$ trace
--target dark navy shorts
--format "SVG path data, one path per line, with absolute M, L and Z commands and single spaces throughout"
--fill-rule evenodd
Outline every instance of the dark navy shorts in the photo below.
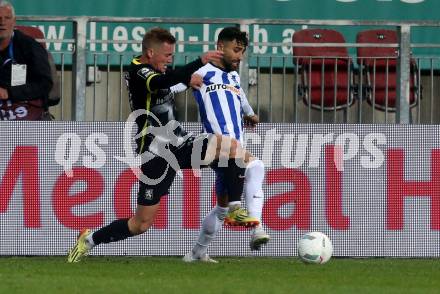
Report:
M 165 158 L 158 156 L 154 156 L 153 158 L 141 165 L 141 172 L 150 180 L 145 183 L 141 180 L 139 182 L 139 189 L 137 199 L 137 205 L 150 206 L 159 203 L 162 196 L 167 195 L 176 175 L 176 170 L 172 168 Z M 184 143 L 177 147 L 171 146 L 170 150 L 177 160 L 180 169 L 187 169 L 192 168 L 191 162 L 193 150 L 201 153 L 200 158 L 205 158 L 209 137 L 206 133 L 201 135 L 189 137 Z

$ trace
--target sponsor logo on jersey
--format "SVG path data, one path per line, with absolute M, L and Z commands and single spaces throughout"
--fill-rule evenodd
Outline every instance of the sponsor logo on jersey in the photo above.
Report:
M 153 73 L 154 73 L 151 69 L 144 67 L 139 70 L 138 70 L 137 74 L 141 77 L 145 79 L 150 75 Z
M 145 199 L 150 200 L 154 199 L 153 198 L 153 190 L 151 189 L 147 189 L 145 193 Z
M 207 86 L 206 91 L 207 93 L 220 90 L 228 90 L 236 94 L 237 95 L 241 94 L 240 93 L 239 88 L 238 90 L 235 86 L 226 84 L 212 84 Z

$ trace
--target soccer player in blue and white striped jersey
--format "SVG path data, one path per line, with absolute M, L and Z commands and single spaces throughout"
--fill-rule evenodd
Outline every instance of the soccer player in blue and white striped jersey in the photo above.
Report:
M 198 104 L 200 115 L 205 132 L 233 137 L 243 144 L 244 124 L 256 125 L 258 118 L 253 111 L 240 84 L 240 79 L 237 71 L 248 44 L 247 34 L 236 27 L 226 27 L 220 32 L 217 42 L 217 50 L 223 51 L 223 58 L 217 62 L 208 63 L 193 74 L 202 76 L 203 82 L 199 88 L 194 90 L 194 95 Z M 253 156 L 249 153 L 250 159 L 246 164 L 244 188 L 245 198 L 250 217 L 258 220 L 259 224 L 252 232 L 250 246 L 252 250 L 259 250 L 261 246 L 269 241 L 269 236 L 264 230 L 261 224 L 261 217 L 264 197 L 262 187 L 264 176 L 264 163 Z M 198 255 L 206 253 L 206 249 L 222 225 L 219 221 L 225 209 L 217 205 L 204 219 L 198 241 L 191 251 L 184 258 L 185 262 L 196 260 Z M 217 197 L 228 192 L 222 188 L 222 175 L 217 173 L 216 185 Z M 229 211 L 224 223 L 235 221 L 231 204 L 239 205 L 239 203 L 230 203 Z
M 199 107 L 199 110 L 205 132 L 226 135 L 233 137 L 243 144 L 243 116 L 254 117 L 255 115 L 249 103 L 243 90 L 240 86 L 240 78 L 236 70 L 227 72 L 213 64 L 209 63 L 194 73 L 203 77 L 203 84 L 201 88 L 194 90 L 194 94 Z

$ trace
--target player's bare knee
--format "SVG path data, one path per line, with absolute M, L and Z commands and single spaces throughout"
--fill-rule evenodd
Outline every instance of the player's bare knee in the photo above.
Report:
M 227 158 L 242 158 L 243 156 L 243 149 L 239 141 L 233 138 L 225 137 L 222 138 L 222 139 L 220 151 L 221 152 L 221 156 Z
M 235 139 L 231 139 L 229 143 L 230 145 L 230 156 L 231 158 L 235 158 L 238 153 L 237 150 L 238 152 L 238 147 L 239 143 Z
M 138 235 L 144 233 L 150 228 L 151 224 L 147 222 L 143 222 L 138 224 L 134 227 L 132 232 L 134 235 Z
M 202 157 L 202 162 L 207 165 L 207 164 L 211 163 L 214 159 L 218 159 L 219 157 L 220 146 L 218 142 L 221 137 L 220 135 L 214 135 L 210 134 L 208 137 L 208 141 L 206 149 L 205 157 L 203 159 Z M 194 156 L 199 155 L 193 153 Z
M 248 151 L 243 149 L 244 156 L 244 160 L 246 164 L 248 164 L 253 161 L 256 160 L 258 160 L 258 158 L 254 157 L 253 154 Z
M 153 221 L 144 221 L 140 223 L 139 230 L 140 234 L 145 233 L 152 225 Z
M 134 235 L 139 235 L 146 232 L 151 226 L 154 220 L 146 219 L 143 220 L 135 218 L 131 218 L 129 222 L 129 228 L 130 232 Z

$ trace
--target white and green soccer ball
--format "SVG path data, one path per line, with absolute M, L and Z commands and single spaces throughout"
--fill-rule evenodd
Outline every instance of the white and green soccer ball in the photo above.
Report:
M 297 250 L 298 248 L 298 255 L 302 261 L 306 263 L 319 264 L 323 264 L 329 261 L 332 255 L 333 251 L 333 247 L 331 242 L 329 238 L 324 234 L 320 232 L 309 232 L 302 236 L 298 243 Z

